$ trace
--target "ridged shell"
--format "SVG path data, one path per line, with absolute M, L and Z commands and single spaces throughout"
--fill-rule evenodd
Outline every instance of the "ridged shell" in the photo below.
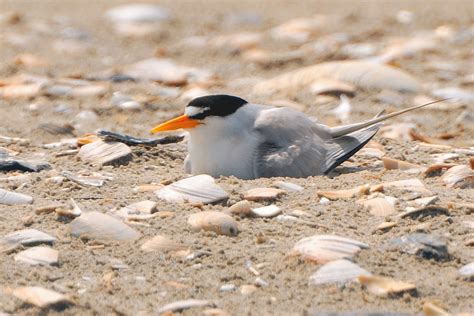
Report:
M 337 80 L 353 84 L 362 89 L 374 89 L 378 90 L 389 89 L 404 92 L 416 92 L 420 89 L 420 85 L 417 80 L 410 75 L 393 67 L 364 61 L 346 60 L 348 61 L 340 61 L 328 62 L 302 68 L 276 77 L 262 82 L 256 85 L 253 93 L 267 95 L 284 91 L 290 94 L 293 94 L 309 86 L 318 79 L 325 78 Z
M 35 286 L 30 287 L 23 287 L 17 288 L 12 291 L 13 296 L 14 296 L 26 303 L 42 308 L 45 308 L 49 306 L 58 304 L 63 303 L 72 303 L 69 297 L 63 294 L 41 287 Z
M 131 160 L 131 151 L 130 147 L 123 143 L 117 142 L 110 142 L 96 141 L 85 145 L 80 148 L 78 155 L 81 159 L 87 162 L 91 162 L 97 165 L 103 165 L 119 163 L 125 162 Z
M 228 208 L 227 212 L 234 215 L 247 216 L 249 216 L 250 215 L 252 210 L 251 209 L 250 203 L 246 200 L 242 200 L 234 204 L 230 207 Z
M 468 165 L 459 165 L 451 168 L 443 174 L 442 179 L 445 183 L 447 187 L 454 188 L 452 187 L 465 188 L 469 188 L 474 187 L 474 170 L 470 169 Z
M 225 191 L 215 183 L 214 178 L 208 175 L 199 175 L 184 179 L 183 179 L 167 186 L 155 192 L 158 198 L 171 202 L 183 203 L 186 201 L 193 203 L 203 203 L 205 204 L 217 202 L 228 198 L 228 193 Z
M 345 258 L 350 258 L 361 250 L 369 247 L 368 245 L 355 240 L 334 235 L 316 235 L 304 238 L 296 243 L 292 250 L 293 254 L 301 255 L 305 259 L 319 263 L 324 263 Z
M 29 204 L 33 203 L 33 199 L 31 196 L 23 194 L 0 189 L 0 204 L 10 205 L 14 205 Z
M 368 291 L 374 294 L 379 296 L 383 296 L 391 294 L 395 294 L 415 290 L 417 286 L 413 284 L 395 280 L 390 278 L 377 276 L 365 276 L 363 275 L 358 277 L 359 282 L 366 287 Z
M 88 238 L 100 240 L 127 241 L 131 241 L 137 239 L 140 234 L 116 218 L 110 216 L 99 212 L 94 211 L 92 212 L 85 212 L 79 217 L 73 220 L 70 224 L 71 234 L 76 237 L 84 236 Z
M 24 250 L 15 255 L 14 260 L 31 265 L 56 265 L 58 262 L 58 251 L 54 249 L 47 247 L 38 246 Z
M 157 235 L 142 244 L 141 249 L 146 252 L 163 252 L 165 253 L 172 252 L 184 251 L 190 248 L 187 245 L 173 241 L 167 237 L 161 235 Z
M 350 261 L 343 259 L 339 260 L 335 260 L 325 264 L 321 267 L 310 277 L 309 282 L 312 285 L 319 285 L 331 283 L 343 284 L 354 281 L 357 281 L 357 278 L 362 275 L 371 275 L 371 273 L 362 268 L 356 264 Z
M 395 206 L 397 199 L 393 197 L 387 196 L 382 197 L 377 197 L 365 200 L 358 201 L 358 203 L 363 205 L 364 207 L 368 208 L 371 214 L 377 216 L 385 216 L 390 215 L 396 212 Z
M 205 212 L 196 213 L 189 216 L 188 220 L 188 224 L 195 230 L 199 230 L 212 231 L 220 235 L 235 236 L 238 234 L 238 229 L 237 222 L 230 216 L 226 214 L 220 212 L 210 211 L 203 211 Z

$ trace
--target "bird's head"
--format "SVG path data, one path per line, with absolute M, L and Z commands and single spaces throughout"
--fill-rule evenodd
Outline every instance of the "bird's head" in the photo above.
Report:
M 159 125 L 158 125 L 151 130 L 151 133 L 155 133 L 165 131 L 169 131 L 179 129 L 191 129 L 203 124 L 204 124 L 212 118 L 218 117 L 223 118 L 236 112 L 240 108 L 248 102 L 238 97 L 227 95 L 210 95 L 206 96 L 200 97 L 194 99 L 186 106 L 184 114 Z

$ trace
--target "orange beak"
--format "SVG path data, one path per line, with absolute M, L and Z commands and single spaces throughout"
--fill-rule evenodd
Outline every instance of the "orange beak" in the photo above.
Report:
M 193 128 L 201 124 L 198 120 L 195 120 L 190 118 L 185 114 L 170 120 L 166 122 L 156 126 L 151 130 L 151 133 L 155 133 L 165 131 L 170 131 L 178 129 L 182 129 Z

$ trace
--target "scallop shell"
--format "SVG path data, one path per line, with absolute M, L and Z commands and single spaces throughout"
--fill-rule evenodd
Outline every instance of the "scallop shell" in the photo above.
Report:
M 39 247 L 33 247 L 20 252 L 14 256 L 14 260 L 31 265 L 56 265 L 58 262 L 58 251 L 54 249 L 47 247 L 37 246 Z
M 197 213 L 190 215 L 188 219 L 188 223 L 194 230 L 198 230 L 213 231 L 218 234 L 223 235 L 232 236 L 236 236 L 239 232 L 238 228 L 237 223 L 232 217 L 226 214 L 220 212 L 210 211 L 205 211 L 203 212 Z
M 83 160 L 87 162 L 91 162 L 97 165 L 103 165 L 121 163 L 128 162 L 131 158 L 131 151 L 130 147 L 125 144 L 118 142 L 110 142 L 96 141 L 87 144 L 81 147 L 79 151 L 78 156 Z
M 363 205 L 364 207 L 368 208 L 371 214 L 377 216 L 385 216 L 390 215 L 396 212 L 395 206 L 397 199 L 393 197 L 389 196 L 384 196 L 382 197 L 377 197 L 365 200 L 358 201 L 358 203 Z
M 208 175 L 198 175 L 189 178 L 183 179 L 167 186 L 155 192 L 158 198 L 171 202 L 183 203 L 186 201 L 193 203 L 203 203 L 205 204 L 217 202 L 228 198 L 228 193 L 216 184 L 214 178 Z
M 16 231 L 15 232 L 5 235 L 3 239 L 3 243 L 8 246 L 15 246 L 20 245 L 28 246 L 43 243 L 54 243 L 56 240 L 56 238 L 50 235 L 35 229 L 26 229 L 22 230 Z
M 142 244 L 141 249 L 146 252 L 154 252 L 175 253 L 185 251 L 189 249 L 187 245 L 173 241 L 167 237 L 160 235 L 158 235 L 148 240 Z
M 305 259 L 319 263 L 324 263 L 340 259 L 352 257 L 362 249 L 368 248 L 368 245 L 355 240 L 333 235 L 315 235 L 310 237 L 304 238 L 296 243 L 292 250 L 293 254 L 301 255 Z
M 34 305 L 41 308 L 45 308 L 53 305 L 67 303 L 72 303 L 68 296 L 45 288 L 36 286 L 30 287 L 23 287 L 17 288 L 12 291 L 13 296 L 14 296 L 28 304 Z
M 100 240 L 127 241 L 131 241 L 137 239 L 140 234 L 116 218 L 110 216 L 99 212 L 94 211 L 84 213 L 79 217 L 73 220 L 70 224 L 71 234 L 76 237 L 84 236 L 88 238 Z
M 309 86 L 316 81 L 322 78 L 333 79 L 352 84 L 363 89 L 374 89 L 378 90 L 389 89 L 404 92 L 416 92 L 420 89 L 420 85 L 417 80 L 410 75 L 393 67 L 364 61 L 351 60 L 341 61 L 327 62 L 295 70 L 257 84 L 254 89 L 254 93 L 266 95 L 277 93 L 281 91 L 285 91 L 289 94 L 293 94 Z
M 0 204 L 11 205 L 31 204 L 33 203 L 33 199 L 31 196 L 19 193 L 8 191 L 1 189 L 0 190 Z
M 242 200 L 234 204 L 227 210 L 230 214 L 237 215 L 248 216 L 250 215 L 252 210 L 251 209 L 250 203 L 246 200 Z
M 270 206 L 266 206 L 252 209 L 252 214 L 259 217 L 269 218 L 274 217 L 280 214 L 282 211 L 278 206 L 274 205 L 268 205 Z
M 390 278 L 377 276 L 365 276 L 363 275 L 358 277 L 359 282 L 366 287 L 368 291 L 374 294 L 379 296 L 383 296 L 391 294 L 396 294 L 408 291 L 412 291 L 416 289 L 416 285 L 413 284 L 395 280 Z
M 250 190 L 246 192 L 244 197 L 246 200 L 253 201 L 269 201 L 274 200 L 285 194 L 286 194 L 286 192 L 282 190 L 274 188 L 256 188 Z
M 356 264 L 350 261 L 344 259 L 340 259 L 326 263 L 321 267 L 311 276 L 309 280 L 309 284 L 314 285 L 319 285 L 331 283 L 343 284 L 354 281 L 358 281 L 358 277 L 362 275 L 368 276 L 372 274 Z
M 445 183 L 447 187 L 454 188 L 469 188 L 474 187 L 474 170 L 470 169 L 468 165 L 459 165 L 451 168 L 446 171 L 441 178 Z

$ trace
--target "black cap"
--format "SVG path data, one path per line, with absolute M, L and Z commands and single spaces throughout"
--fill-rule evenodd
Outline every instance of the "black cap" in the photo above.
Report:
M 227 95 L 209 95 L 207 96 L 199 97 L 192 100 L 186 107 L 192 107 L 201 108 L 204 110 L 194 115 L 190 115 L 190 118 L 195 119 L 203 119 L 209 116 L 217 116 L 224 117 L 231 114 L 235 112 L 242 106 L 248 103 L 247 101 L 241 98 L 235 96 Z

